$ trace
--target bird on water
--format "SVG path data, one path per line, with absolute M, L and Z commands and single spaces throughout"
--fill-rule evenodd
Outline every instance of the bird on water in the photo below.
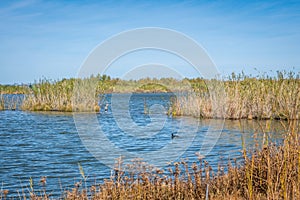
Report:
M 179 136 L 173 133 L 171 135 L 172 140 L 173 139 L 179 137 Z
M 107 103 L 105 107 L 105 113 L 106 111 L 107 113 L 108 109 L 109 104 Z

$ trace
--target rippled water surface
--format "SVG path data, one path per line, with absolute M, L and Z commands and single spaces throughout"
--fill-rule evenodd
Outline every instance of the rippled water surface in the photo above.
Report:
M 195 118 L 183 117 L 173 118 L 166 115 L 171 95 L 167 94 L 119 94 L 114 96 L 109 95 L 101 102 L 102 106 L 101 112 L 95 115 L 98 122 L 98 127 L 105 140 L 97 140 L 98 129 L 88 129 L 84 135 L 78 133 L 71 113 L 46 112 L 0 111 L 0 179 L 3 189 L 9 189 L 12 196 L 18 196 L 18 192 L 26 191 L 30 188 L 29 181 L 31 177 L 34 182 L 34 187 L 41 187 L 39 181 L 41 176 L 47 176 L 47 190 L 54 197 L 60 196 L 64 191 L 74 187 L 75 183 L 82 180 L 78 166 L 78 162 L 83 167 L 88 185 L 102 182 L 104 178 L 109 178 L 111 170 L 107 165 L 108 161 L 113 162 L 115 158 L 112 150 L 105 147 L 117 149 L 121 152 L 133 157 L 142 157 L 150 163 L 165 167 L 163 164 L 172 161 L 188 158 L 190 162 L 198 160 L 195 153 L 208 154 L 204 157 L 215 169 L 218 164 L 226 164 L 229 158 L 241 158 L 242 135 L 248 147 L 253 146 L 254 142 L 253 132 L 258 132 L 257 139 L 261 141 L 262 136 L 257 129 L 259 121 L 245 121 L 200 120 Z M 272 134 L 272 139 L 281 139 L 280 130 Z M 104 111 L 105 103 L 108 103 L 108 112 Z M 279 126 L 279 122 L 272 122 L 272 126 Z M 179 136 L 172 140 L 171 133 Z M 92 114 L 84 114 L 88 118 Z M 110 142 L 106 147 L 106 141 Z

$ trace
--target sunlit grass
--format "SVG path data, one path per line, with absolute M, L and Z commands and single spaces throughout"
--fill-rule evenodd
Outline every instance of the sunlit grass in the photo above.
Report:
M 27 85 L 0 85 L 0 94 L 24 94 L 28 93 L 29 89 Z
M 29 94 L 27 94 L 22 104 L 21 109 L 25 110 L 36 111 L 63 111 L 67 112 L 76 111 L 82 112 L 91 111 L 99 111 L 100 109 L 98 102 L 97 94 L 94 92 L 95 88 L 93 87 L 95 79 L 91 78 L 87 79 L 65 79 L 61 81 L 56 81 L 52 82 L 48 80 L 41 80 L 40 82 L 33 85 Z
M 0 110 L 16 110 L 18 106 L 22 100 L 21 96 L 18 96 L 6 94 L 0 94 Z
M 277 77 L 265 77 L 263 76 L 254 78 L 244 75 L 238 75 L 232 74 L 229 79 L 224 81 L 210 80 L 201 80 L 192 82 L 194 85 L 195 92 L 188 95 L 183 95 L 173 100 L 172 106 L 170 112 L 174 116 L 185 115 L 206 118 L 246 119 L 299 119 L 300 115 L 300 83 L 299 74 L 292 73 L 278 72 Z
M 0 94 L 0 110 L 4 110 L 5 106 L 4 108 L 5 105 L 4 104 L 4 101 L 5 103 L 4 98 L 2 94 Z
M 39 81 L 26 87 L 11 86 L 12 88 L 5 86 L 5 91 L 1 91 L 3 94 L 12 91 L 16 92 L 19 87 L 20 92 L 25 92 L 25 99 L 20 109 L 35 111 L 99 111 L 98 96 L 105 93 L 126 93 L 135 92 L 142 93 L 173 92 L 178 96 L 172 100 L 172 105 L 168 113 L 174 116 L 191 116 L 203 118 L 249 119 L 299 119 L 300 101 L 300 84 L 299 75 L 292 72 L 278 72 L 277 77 L 269 77 L 264 75 L 256 77 L 253 77 L 242 74 L 237 75 L 233 74 L 229 77 L 222 80 L 212 79 L 208 80 L 200 78 L 178 80 L 171 78 L 131 80 L 112 79 L 108 76 L 104 75 L 93 76 L 85 79 L 64 79 L 60 81 L 52 81 L 45 79 Z

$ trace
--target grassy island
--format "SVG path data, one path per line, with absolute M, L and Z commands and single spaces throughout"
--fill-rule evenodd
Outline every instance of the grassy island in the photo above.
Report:
M 129 93 L 133 92 L 142 93 L 153 93 L 172 92 L 176 94 L 176 98 L 172 99 L 172 105 L 169 110 L 169 114 L 176 116 L 189 116 L 205 118 L 246 119 L 299 119 L 300 115 L 300 82 L 299 75 L 292 72 L 278 72 L 276 77 L 260 76 L 254 77 L 241 74 L 237 75 L 233 73 L 232 75 L 221 80 L 217 79 L 207 79 L 199 78 L 178 80 L 171 78 L 152 79 L 148 78 L 137 80 L 127 80 L 113 79 L 106 75 L 93 76 L 89 78 L 81 79 L 65 79 L 57 81 L 52 81 L 44 79 L 26 86 L 0 86 L 0 109 L 4 109 L 4 94 L 23 94 L 25 97 L 20 107 L 22 110 L 39 111 L 58 111 L 69 112 L 73 111 L 80 112 L 97 112 L 101 109 L 98 104 L 100 95 L 107 93 Z

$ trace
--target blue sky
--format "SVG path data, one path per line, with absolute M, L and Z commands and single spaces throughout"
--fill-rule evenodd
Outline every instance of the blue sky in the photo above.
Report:
M 173 29 L 188 35 L 204 47 L 222 74 L 244 71 L 248 73 L 256 73 L 255 68 L 261 72 L 267 72 L 286 69 L 300 72 L 300 1 L 185 1 L 72 1 L 59 1 L 25 0 L 23 1 L 0 1 L 0 84 L 29 83 L 44 77 L 52 79 L 75 77 L 83 61 L 95 47 L 106 39 L 120 32 L 135 28 L 150 27 L 159 27 Z M 135 60 L 134 56 L 129 56 L 123 63 L 119 61 L 118 65 L 126 69 L 126 65 L 131 65 L 130 59 Z M 120 69 L 112 69 L 108 71 L 112 76 L 120 76 Z M 186 70 L 186 76 L 193 77 L 193 71 Z M 172 59 L 171 56 L 160 56 L 165 58 Z M 182 67 L 182 63 L 178 62 L 178 67 Z

